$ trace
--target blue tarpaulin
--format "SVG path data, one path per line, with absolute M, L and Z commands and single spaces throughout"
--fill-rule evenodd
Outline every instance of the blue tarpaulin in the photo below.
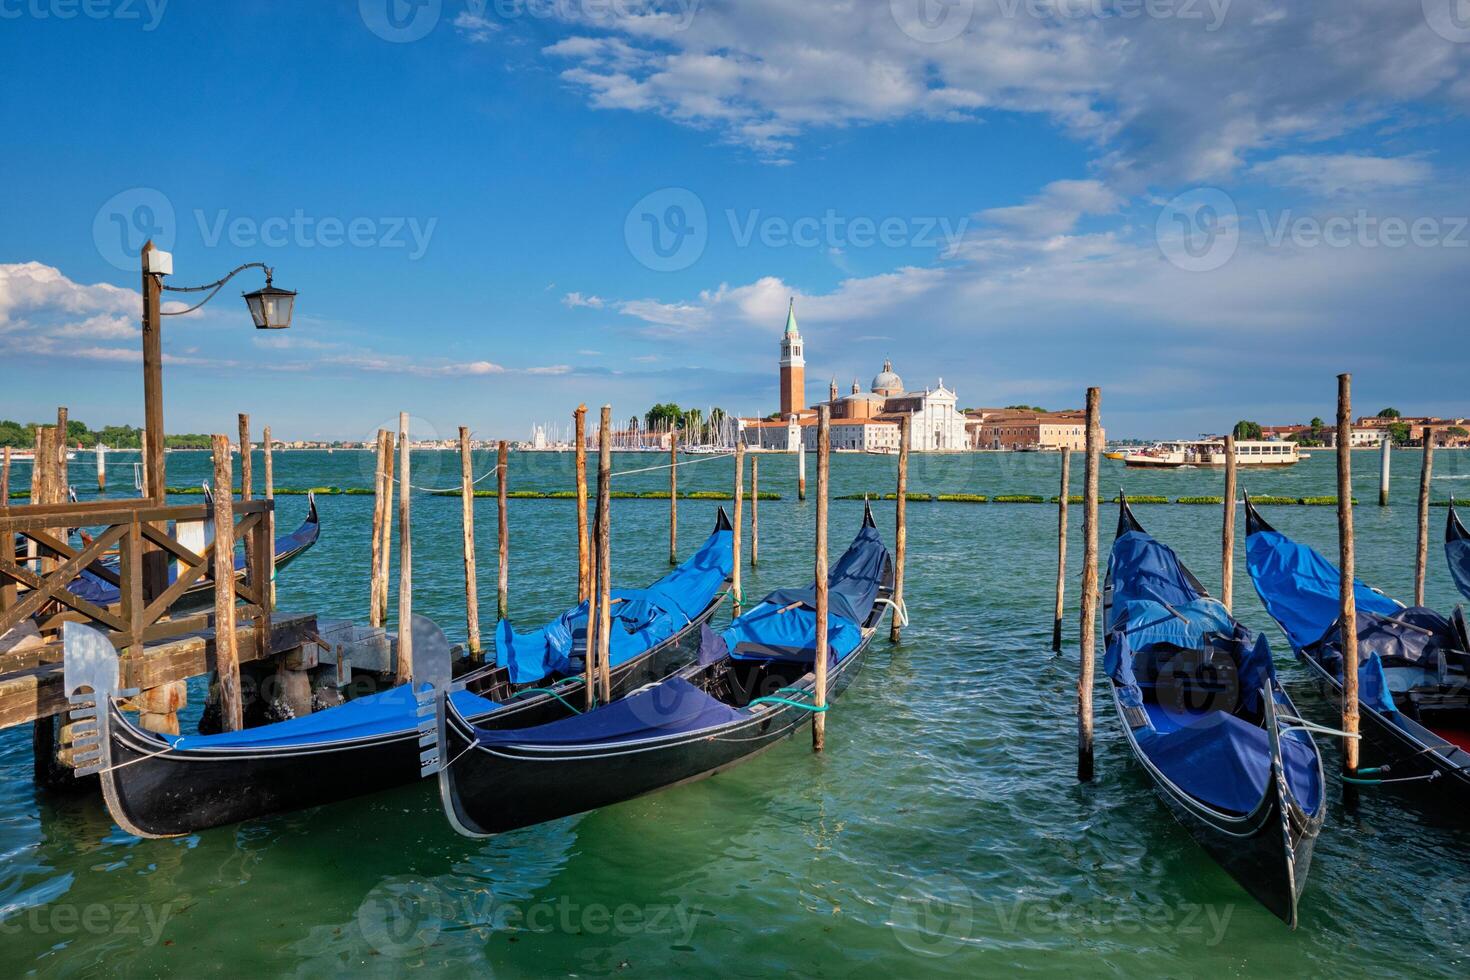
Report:
M 1275 699 L 1274 668 L 1267 640 L 1240 627 L 1220 603 L 1203 594 L 1174 551 L 1136 528 L 1115 539 L 1109 570 L 1114 590 L 1104 667 L 1126 712 L 1140 753 L 1182 792 L 1216 809 L 1237 813 L 1253 812 L 1266 794 L 1273 766 L 1267 732 L 1260 723 L 1262 691 Z M 1308 812 L 1316 812 L 1322 796 L 1316 747 L 1302 732 L 1285 732 L 1281 738 L 1283 767 L 1292 793 Z M 1173 698 L 1163 698 L 1158 691 L 1167 684 Z
M 830 571 L 828 596 L 829 612 L 856 624 L 863 623 L 871 610 L 884 579 L 889 561 L 889 553 L 877 531 L 870 523 L 865 523 L 853 542 Z M 803 588 L 777 589 L 762 601 L 779 607 L 801 602 L 804 608 L 815 611 L 815 583 Z
M 614 668 L 680 632 L 708 606 L 733 571 L 732 532 L 722 527 L 713 532 L 695 554 L 646 589 L 610 589 L 612 605 L 612 626 L 609 637 L 609 662 Z M 498 624 L 496 638 L 496 665 L 507 667 L 513 683 L 534 683 L 554 674 L 571 674 L 574 638 L 585 638 L 590 603 L 583 602 L 542 628 L 517 635 L 505 619 Z
M 741 711 L 722 702 L 680 677 L 671 677 L 656 685 L 586 713 L 523 729 L 497 730 L 476 729 L 476 742 L 481 745 L 568 745 L 619 742 L 695 731 L 723 724 L 741 717 Z
M 1470 534 L 1459 519 L 1452 501 L 1447 517 L 1447 528 L 1445 550 L 1452 577 L 1462 595 L 1470 600 Z
M 171 746 L 181 749 L 208 749 L 238 747 L 281 747 L 316 744 L 380 736 L 398 732 L 407 733 L 416 729 L 416 700 L 408 685 L 404 684 L 378 693 L 357 698 L 340 705 L 297 718 L 245 730 L 207 735 L 189 735 L 169 739 Z M 480 717 L 493 711 L 500 705 L 466 691 L 459 691 L 450 695 L 457 709 L 467 717 Z
M 1263 603 L 1297 649 L 1303 649 L 1319 640 L 1337 622 L 1342 579 L 1338 569 L 1310 547 L 1295 542 L 1274 530 L 1260 530 L 1247 537 L 1247 562 L 1249 572 Z M 1354 582 L 1357 609 L 1386 616 L 1394 615 L 1401 607 L 1393 600 L 1372 590 L 1361 582 Z

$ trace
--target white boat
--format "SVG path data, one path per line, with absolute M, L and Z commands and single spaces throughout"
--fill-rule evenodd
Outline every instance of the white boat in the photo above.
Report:
M 1126 453 L 1122 458 L 1126 466 L 1138 468 L 1174 469 L 1188 467 L 1224 467 L 1226 463 L 1225 445 L 1223 440 L 1190 440 L 1159 443 L 1147 448 Z M 1293 465 L 1301 459 L 1298 443 L 1289 441 L 1267 440 L 1238 440 L 1235 444 L 1235 457 L 1237 466 L 1265 467 Z
M 12 449 L 10 456 L 11 462 L 34 462 L 35 458 L 35 453 L 31 450 L 18 450 Z M 77 457 L 76 451 L 72 450 L 68 450 L 65 458 L 69 461 L 74 461 Z

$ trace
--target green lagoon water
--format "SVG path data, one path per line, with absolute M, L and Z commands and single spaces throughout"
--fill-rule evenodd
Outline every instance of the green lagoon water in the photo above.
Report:
M 865 670 L 830 715 L 827 753 L 814 757 L 804 735 L 722 776 L 479 843 L 452 833 L 430 784 L 167 841 L 137 840 L 113 827 L 98 797 L 45 794 L 32 787 L 29 729 L 0 732 L 0 975 L 439 975 L 969 976 L 1005 974 L 1223 976 L 1335 975 L 1464 976 L 1470 972 L 1470 858 L 1463 814 L 1378 789 L 1348 810 L 1335 787 L 1294 934 L 1249 899 L 1173 822 L 1132 762 L 1099 680 L 1097 781 L 1083 787 L 1074 780 L 1075 607 L 1080 566 L 1080 510 L 1074 507 L 1067 652 L 1049 653 L 1056 513 L 1054 506 L 910 504 L 907 630 L 900 646 L 875 640 Z M 279 577 L 280 608 L 365 620 L 371 496 L 325 496 L 321 543 Z M 511 500 L 511 615 L 527 628 L 569 604 L 576 584 L 572 502 Z M 1393 507 L 1375 507 L 1378 454 L 1357 453 L 1359 574 L 1399 597 L 1411 593 L 1418 455 L 1396 453 Z M 784 496 L 761 504 L 761 566 L 746 573 L 747 595 L 810 580 L 813 502 L 796 502 L 793 457 L 761 457 L 761 486 Z M 464 636 L 458 498 L 415 497 L 415 609 Z M 915 456 L 911 484 L 921 492 L 1055 494 L 1056 455 Z M 667 501 L 614 501 L 614 567 L 618 582 L 641 584 L 666 570 Z M 1146 527 L 1176 548 L 1207 585 L 1218 585 L 1219 507 L 1139 506 Z M 279 453 L 278 486 L 371 486 L 370 453 Z M 1236 614 L 1271 637 L 1287 686 L 1311 718 L 1332 720 L 1254 595 L 1237 545 Z M 1104 493 L 1219 494 L 1221 475 L 1212 471 L 1134 472 L 1104 463 Z M 1245 490 L 1296 496 L 1335 493 L 1332 455 L 1323 451 L 1287 472 L 1242 474 Z M 833 494 L 893 489 L 894 460 L 843 455 L 834 460 Z M 1281 530 L 1334 554 L 1334 509 L 1284 506 L 1268 513 Z M 515 488 L 563 489 L 572 485 L 569 455 L 516 454 L 510 469 Z M 493 617 L 495 506 L 482 498 L 476 511 L 484 621 Z M 1434 510 L 1429 602 L 1446 610 L 1456 601 L 1438 544 L 1444 510 Z M 710 529 L 716 504 L 689 500 L 680 505 L 681 548 L 686 555 Z M 1435 498 L 1470 490 L 1470 454 L 1439 454 Z M 457 483 L 455 454 L 415 453 L 414 482 L 425 487 Z M 680 489 L 726 489 L 731 463 L 718 459 L 683 468 Z M 206 454 L 170 454 L 170 485 L 207 479 Z M 858 528 L 860 502 L 833 502 L 833 552 Z M 305 509 L 304 497 L 280 497 L 278 526 L 293 527 Z M 620 489 L 663 489 L 665 472 L 623 477 Z M 618 455 L 615 470 L 657 464 L 658 456 Z M 89 455 L 72 472 L 79 487 L 92 481 Z M 129 455 L 112 455 L 113 478 L 127 478 Z M 891 540 L 892 502 L 874 506 Z M 197 717 L 204 691 L 194 682 L 188 719 Z M 1337 771 L 1337 745 L 1323 739 L 1329 769 Z M 1115 510 L 1103 508 L 1104 550 Z

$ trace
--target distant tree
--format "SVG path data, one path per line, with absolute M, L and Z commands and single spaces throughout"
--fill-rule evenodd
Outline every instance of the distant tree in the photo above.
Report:
M 1408 423 L 1398 422 L 1390 424 L 1387 428 L 1391 440 L 1394 445 L 1402 446 L 1408 444 L 1411 438 L 1411 428 Z
M 1047 410 L 1039 406 L 1035 406 L 1022 404 L 1004 406 L 1006 410 L 1029 411 L 1040 413 L 1045 413 Z
M 1234 437 L 1238 440 L 1260 440 L 1263 434 L 1261 426 L 1257 422 L 1246 420 L 1239 420 L 1233 430 Z
M 1392 407 L 1388 407 L 1381 410 L 1377 413 L 1377 418 L 1387 418 L 1396 419 L 1401 417 L 1400 411 Z
M 655 428 L 661 425 L 677 426 L 683 417 L 683 410 L 676 403 L 660 403 L 655 405 L 645 414 L 645 421 L 650 428 Z
M 1456 437 L 1464 437 L 1470 434 L 1464 427 L 1458 426 L 1451 426 L 1446 429 L 1445 432 L 1450 435 Z
M 34 444 L 34 425 L 22 424 L 8 419 L 0 421 L 0 447 L 9 446 L 16 448 L 32 448 Z

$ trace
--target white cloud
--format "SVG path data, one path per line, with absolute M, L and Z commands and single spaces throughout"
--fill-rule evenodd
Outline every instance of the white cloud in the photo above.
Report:
M 471 10 L 464 10 L 457 15 L 452 23 L 454 28 L 461 36 L 474 43 L 486 43 L 502 28 L 499 24 L 488 18 L 482 13 L 477 13 Z
M 1345 0 L 1329 5 L 1284 5 L 1274 0 L 1216 0 L 1167 6 L 1172 16 L 1121 15 L 1093 16 L 1088 5 L 979 1 L 942 7 L 947 16 L 969 16 L 964 31 L 951 39 L 931 44 L 900 2 L 844 0 L 706 0 L 687 18 L 646 5 L 615 5 L 595 16 L 577 16 L 577 4 L 554 7 L 578 33 L 543 49 L 554 61 L 568 63 L 561 76 L 599 108 L 656 113 L 682 125 L 707 129 L 776 163 L 789 159 L 804 134 L 913 117 L 967 122 L 993 112 L 1040 113 L 1096 148 L 1114 186 L 1217 180 L 1237 170 L 1251 153 L 1349 132 L 1405 100 L 1424 100 L 1462 110 L 1470 103 L 1470 46 L 1450 44 L 1430 31 L 1417 3 Z
M 1281 156 L 1255 164 L 1250 169 L 1250 174 L 1277 185 L 1304 189 L 1322 197 L 1356 194 L 1389 188 L 1421 186 L 1431 178 L 1432 168 L 1427 161 L 1414 156 L 1390 157 L 1350 154 L 1326 154 L 1304 155 L 1295 154 Z
M 602 298 L 595 295 L 584 296 L 579 292 L 569 292 L 563 298 L 561 302 L 566 307 L 575 309 L 581 307 L 600 309 L 605 306 L 605 302 Z

